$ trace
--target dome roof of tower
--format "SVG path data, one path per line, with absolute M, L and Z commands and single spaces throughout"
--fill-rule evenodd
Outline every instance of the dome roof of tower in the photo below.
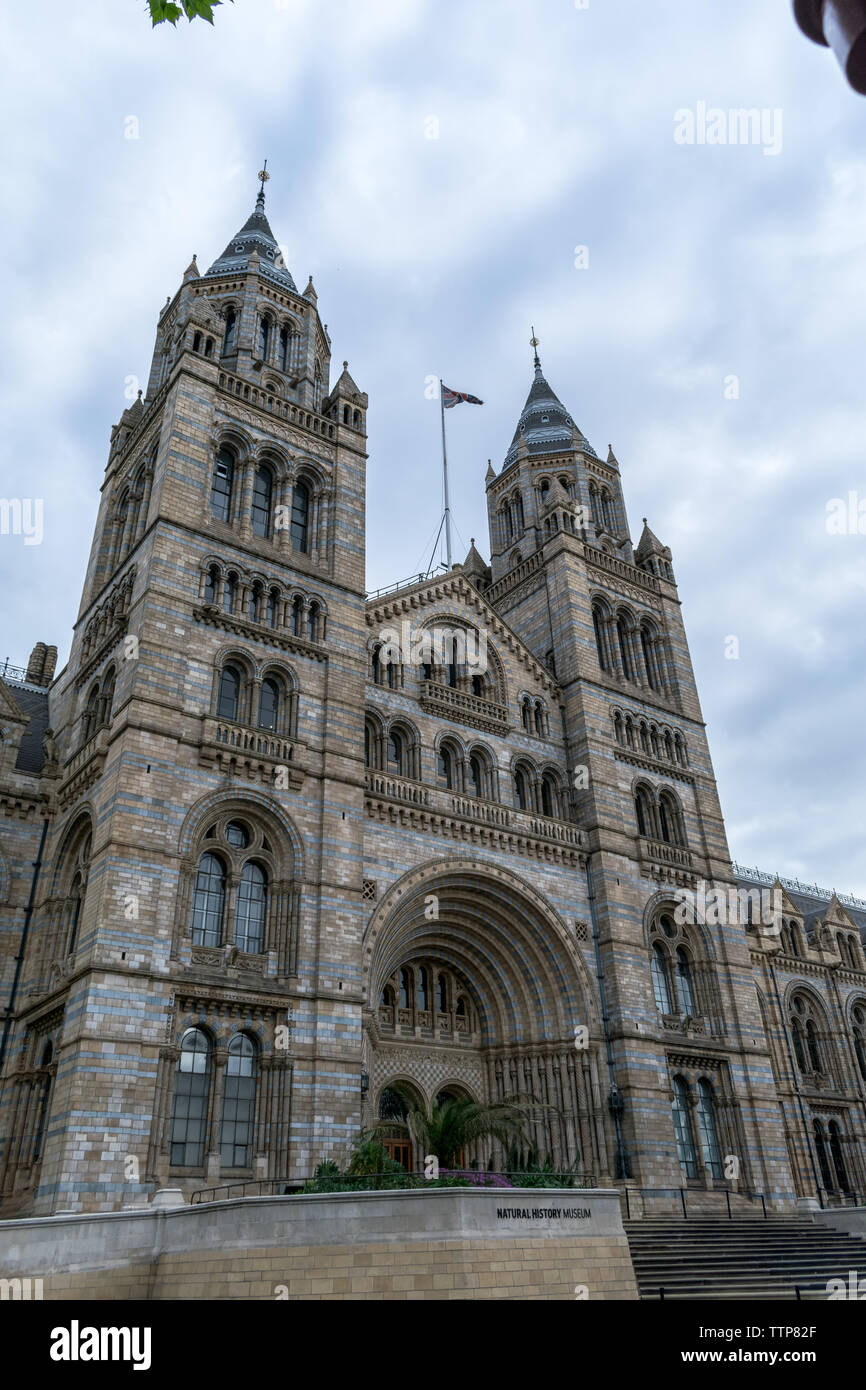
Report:
M 219 275 L 245 273 L 249 268 L 250 258 L 255 251 L 260 262 L 256 268 L 265 277 L 297 294 L 297 287 L 285 263 L 279 246 L 274 236 L 265 213 L 264 193 L 260 192 L 253 212 L 244 225 L 228 244 L 220 257 L 211 265 L 204 278 Z
M 521 433 L 530 456 L 580 448 L 592 456 L 597 455 L 544 377 L 540 362 L 536 355 L 535 364 L 535 375 L 503 466 L 507 468 L 517 458 Z

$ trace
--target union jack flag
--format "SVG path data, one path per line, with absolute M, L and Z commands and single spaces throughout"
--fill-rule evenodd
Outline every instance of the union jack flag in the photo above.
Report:
M 443 404 L 444 408 L 451 408 L 462 402 L 481 405 L 484 403 L 478 398 L 467 393 L 453 391 L 442 383 L 441 386 Z

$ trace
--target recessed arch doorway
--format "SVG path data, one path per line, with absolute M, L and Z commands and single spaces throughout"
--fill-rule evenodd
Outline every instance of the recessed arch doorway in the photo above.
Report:
M 562 920 L 528 882 L 497 865 L 457 858 L 431 862 L 407 873 L 384 895 L 368 924 L 364 946 L 364 1057 L 373 1084 L 364 1123 L 375 1122 L 380 1091 L 402 1077 L 415 1087 L 428 1114 L 439 1093 L 470 1095 L 483 1103 L 518 1096 L 538 1101 L 527 1122 L 527 1140 L 537 1153 L 564 1167 L 574 1164 L 603 1178 L 610 1170 L 604 1113 L 595 1100 L 601 1092 L 598 1041 L 601 1031 L 593 983 L 578 946 Z M 498 1142 L 488 1141 L 463 1156 L 481 1167 L 501 1167 L 506 1157 Z M 590 1047 L 577 1049 L 574 1038 L 578 1025 L 589 1028 Z M 423 1155 L 411 1154 L 416 1171 Z

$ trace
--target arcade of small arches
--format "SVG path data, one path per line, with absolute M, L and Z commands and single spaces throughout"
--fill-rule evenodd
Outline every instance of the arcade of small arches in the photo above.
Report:
M 255 356 L 264 367 L 271 366 L 286 374 L 296 374 L 302 369 L 302 337 L 299 324 L 289 316 L 278 317 L 269 309 L 260 309 L 256 317 Z M 232 356 L 237 352 L 239 328 L 239 306 L 230 300 L 222 307 L 223 331 L 220 356 L 227 357 Z
M 124 574 L 122 578 L 96 610 L 86 624 L 81 646 L 81 660 L 84 665 L 106 644 L 115 642 L 125 628 L 130 608 L 136 571 L 134 564 Z
M 671 788 L 664 788 L 659 791 L 648 783 L 639 781 L 634 790 L 634 805 L 638 834 L 645 839 L 683 848 L 688 846 L 683 810 L 676 794 Z
M 268 450 L 254 451 L 228 438 L 220 444 L 215 456 L 211 478 L 210 515 L 238 531 L 242 539 L 260 538 L 314 557 L 323 550 L 328 531 L 328 510 L 333 495 L 331 487 L 321 476 L 305 465 L 298 466 Z
M 416 1029 L 439 1037 L 462 1035 L 468 1037 L 478 1032 L 477 1015 L 467 986 L 453 971 L 443 968 L 432 959 L 403 965 L 382 986 L 378 1013 L 379 1025 L 383 1032 L 407 1029 L 414 1035 Z
M 686 743 L 682 733 L 667 726 L 614 709 L 612 717 L 614 736 L 620 746 L 644 754 L 649 757 L 685 768 L 689 765 Z
M 268 731 L 285 738 L 295 738 L 297 730 L 299 688 L 297 679 L 292 669 L 276 661 L 260 666 L 252 662 L 246 652 L 228 652 L 219 659 L 214 674 L 210 714 L 216 719 Z
M 60 1027 L 49 1027 L 46 1031 L 44 1025 L 29 1029 L 21 1066 L 15 1073 L 7 1100 L 10 1131 L 15 1141 L 6 1145 L 0 1176 L 0 1197 L 15 1191 L 19 1183 L 33 1188 L 37 1186 L 47 1131 L 51 1100 L 57 1071 L 56 1036 Z
M 140 463 L 133 476 L 118 480 L 114 486 L 112 503 L 105 529 L 102 547 L 106 573 L 112 573 L 133 550 L 144 534 L 153 486 L 156 450 L 155 446 L 147 460 Z
M 39 989 L 47 988 L 52 975 L 73 961 L 78 944 L 82 915 L 91 867 L 93 828 L 90 814 L 85 811 L 75 817 L 63 836 L 48 894 L 39 905 L 34 922 L 34 959 Z
M 100 729 L 107 728 L 111 721 L 117 674 L 115 665 L 111 662 L 98 679 L 94 680 L 90 686 L 84 699 L 80 730 L 80 745 L 84 746 Z
M 589 486 L 590 509 L 596 525 L 611 536 L 617 536 L 614 498 L 609 487 L 597 484 L 594 479 L 590 477 Z
M 592 615 L 599 666 L 604 673 L 616 679 L 640 686 L 645 686 L 662 695 L 670 696 L 674 688 L 673 669 L 667 642 L 652 619 L 645 617 L 637 618 L 628 607 L 621 606 L 613 610 L 605 599 L 596 597 L 592 603 Z
M 282 585 L 259 574 L 250 574 L 238 566 L 211 559 L 204 564 L 200 576 L 200 597 L 203 604 L 232 616 L 244 618 L 251 622 L 288 632 L 294 637 L 314 643 L 323 643 L 326 635 L 327 610 L 322 600 L 297 590 L 286 591 Z
M 501 803 L 501 773 L 493 753 L 481 741 L 466 746 L 455 735 L 439 735 L 434 745 L 437 785 L 444 790 L 493 802 Z M 370 711 L 365 718 L 365 766 L 370 770 L 421 783 L 423 763 L 421 742 L 417 732 L 405 717 L 398 716 L 386 722 L 378 713 Z M 559 819 L 569 819 L 571 811 L 561 772 L 552 768 L 539 769 L 529 758 L 519 757 L 511 768 L 511 801 L 516 808 Z
M 418 664 L 418 680 L 422 690 L 425 682 L 449 688 L 502 706 L 506 703 L 504 679 L 500 669 L 490 658 L 490 650 L 488 645 L 488 664 L 484 671 L 476 669 L 471 661 L 459 661 L 461 642 L 465 643 L 468 652 L 469 643 L 478 640 L 478 634 L 467 629 L 465 638 L 461 629 L 447 629 L 440 640 L 436 641 L 436 628 L 430 632 L 430 660 Z M 394 659 L 388 644 L 376 640 L 369 648 L 368 678 L 374 685 L 399 690 L 405 689 L 405 663 Z
M 521 721 L 524 732 L 542 738 L 550 738 L 550 722 L 545 702 L 539 697 L 533 697 L 526 694 L 520 699 Z

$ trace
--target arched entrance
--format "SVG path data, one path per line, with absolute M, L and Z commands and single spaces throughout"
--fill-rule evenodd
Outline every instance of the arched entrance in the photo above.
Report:
M 410 1104 L 423 1105 L 423 1100 L 408 1083 L 401 1081 L 397 1084 L 383 1087 L 380 1091 L 377 1108 L 377 1119 L 382 1122 L 394 1121 L 405 1122 L 409 1112 Z M 382 1143 L 391 1158 L 400 1163 L 407 1172 L 412 1172 L 414 1167 L 414 1147 L 408 1132 L 405 1136 L 383 1136 Z
M 373 1122 L 380 1092 L 398 1077 L 410 1079 L 429 1110 L 439 1092 L 465 1093 L 485 1102 L 517 1095 L 538 1102 L 529 1119 L 527 1138 L 538 1157 L 604 1177 L 609 1173 L 596 1051 L 600 1027 L 591 978 L 577 944 L 563 921 L 535 889 L 510 871 L 487 863 L 458 858 L 431 862 L 404 875 L 381 900 L 365 934 L 364 1057 L 373 1082 L 364 1122 Z M 473 1157 L 481 1167 L 502 1167 L 506 1153 L 492 1140 Z M 589 1029 L 590 1047 L 574 1046 L 578 1025 Z

